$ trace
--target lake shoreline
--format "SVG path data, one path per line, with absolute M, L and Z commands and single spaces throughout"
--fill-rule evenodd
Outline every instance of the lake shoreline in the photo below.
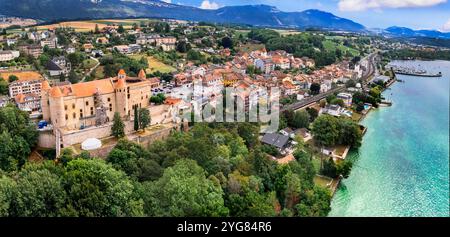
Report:
M 340 180 L 340 184 L 337 191 L 333 194 L 332 204 L 332 208 L 336 208 L 337 203 L 333 205 L 334 202 L 338 202 L 334 199 L 342 199 L 342 194 L 343 196 L 342 192 L 347 193 L 348 191 L 345 183 L 350 178 L 354 179 L 353 175 L 354 169 L 356 169 L 359 165 L 361 157 L 357 158 L 358 163 L 353 167 L 352 172 L 349 178 Z M 370 113 L 371 115 L 374 114 L 369 112 L 372 112 L 379 111 L 379 109 L 378 109 L 374 111 L 369 111 L 364 115 L 362 116 L 358 122 L 358 123 L 362 122 L 363 123 L 368 119 L 367 115 Z M 395 83 L 396 79 L 392 83 L 387 86 L 383 91 L 383 93 L 387 90 L 393 85 L 397 84 L 399 83 Z M 372 130 L 372 134 L 374 130 L 378 129 L 377 127 L 371 128 L 373 126 L 364 126 L 368 129 Z M 329 215 L 330 216 L 343 216 L 343 215 L 336 215 L 332 210 Z M 376 172 L 376 169 L 375 171 L 371 170 L 366 170 L 363 172 L 369 173 Z M 346 216 L 353 216 L 355 215 L 358 216 L 362 214 L 357 213 L 353 215 L 344 214 L 345 217 Z M 441 60 L 437 60 L 430 62 L 433 63 L 441 63 Z M 360 152 L 359 150 L 355 152 L 357 154 L 354 156 L 360 156 L 361 150 Z M 366 203 L 365 203 L 361 203 L 361 205 L 371 205 Z M 397 111 L 390 111 L 386 113 L 390 113 L 395 112 Z M 338 192 L 341 192 L 341 194 L 336 197 Z M 381 181 L 369 181 L 372 182 L 383 182 Z M 371 118 L 371 121 L 366 122 L 369 123 L 375 118 Z M 366 143 L 371 141 L 363 141 L 363 143 Z M 395 144 L 390 144 L 390 145 L 395 147 Z M 410 184 L 408 185 L 411 185 L 414 189 L 414 185 Z M 401 88 L 405 90 L 409 88 Z M 366 160 L 370 157 L 365 157 Z M 384 211 L 389 213 L 389 210 Z M 406 62 L 403 60 L 399 62 Z M 371 214 L 367 216 L 371 216 L 374 214 Z M 446 75 L 447 78 L 450 75 Z M 352 182 L 357 182 L 353 180 L 352 180 Z M 380 117 L 379 114 L 376 116 Z M 410 61 L 411 60 L 407 60 L 406 61 Z M 413 61 L 413 63 L 415 62 L 417 61 Z M 449 61 L 445 61 L 443 62 L 447 62 Z M 428 79 L 432 80 L 431 78 Z M 358 167 L 361 169 L 363 168 Z M 395 89 L 398 90 L 398 88 Z M 398 61 L 393 61 L 396 62 Z M 367 148 L 367 143 L 366 146 Z M 352 197 L 347 197 L 350 198 Z M 397 215 L 392 215 L 395 216 Z

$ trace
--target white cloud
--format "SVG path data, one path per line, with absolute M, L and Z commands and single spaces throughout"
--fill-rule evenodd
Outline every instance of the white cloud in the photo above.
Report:
M 442 28 L 442 31 L 446 32 L 450 32 L 450 18 L 444 25 Z
M 170 0 L 161 0 L 164 2 L 168 3 L 172 3 L 172 1 Z
M 203 9 L 208 9 L 212 10 L 217 9 L 219 8 L 219 4 L 218 4 L 214 2 L 210 2 L 209 0 L 205 0 L 201 3 L 200 8 Z
M 447 2 L 447 0 L 339 0 L 338 6 L 341 11 L 362 11 L 370 9 L 374 9 L 393 8 L 408 8 L 427 7 L 434 6 L 443 3 Z

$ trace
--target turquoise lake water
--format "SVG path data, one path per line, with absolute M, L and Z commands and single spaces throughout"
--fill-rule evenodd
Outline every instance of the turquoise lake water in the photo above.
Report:
M 398 79 L 404 80 L 405 83 L 396 82 L 391 88 L 383 93 L 385 98 L 393 101 L 393 106 L 373 110 L 361 123 L 368 127 L 362 146 L 357 152 L 353 152 L 349 158 L 356 161 L 350 177 L 342 182 L 332 201 L 332 210 L 328 216 L 382 216 L 395 217 L 410 216 L 414 217 L 425 216 L 449 216 L 449 118 L 450 62 L 444 61 L 425 62 L 421 61 L 398 62 L 394 64 L 407 65 L 415 65 L 431 72 L 442 72 L 444 76 L 440 78 L 431 78 L 415 77 L 398 75 Z

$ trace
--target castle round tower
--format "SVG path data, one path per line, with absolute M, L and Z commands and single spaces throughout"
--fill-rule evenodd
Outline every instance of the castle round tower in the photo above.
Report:
M 122 118 L 127 116 L 129 115 L 128 96 L 126 77 L 127 77 L 125 71 L 121 69 L 118 74 L 117 78 L 117 82 L 115 86 L 117 111 L 115 112 L 119 112 Z
M 51 89 L 51 88 L 47 80 L 44 80 L 43 84 L 42 82 L 41 93 L 41 107 L 43 116 L 43 120 L 50 121 L 51 116 L 50 114 L 49 93 Z
M 64 106 L 63 95 L 61 89 L 58 87 L 53 87 L 50 91 L 49 102 L 50 112 L 50 116 L 52 123 L 55 128 L 59 128 L 64 127 L 66 123 L 65 118 L 65 111 Z

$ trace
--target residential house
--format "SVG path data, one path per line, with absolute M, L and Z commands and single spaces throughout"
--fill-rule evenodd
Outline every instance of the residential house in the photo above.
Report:
M 87 44 L 83 44 L 83 46 L 82 46 L 85 52 L 90 53 L 94 48 L 94 46 L 92 44 L 88 43 Z
M 327 105 L 326 107 L 321 109 L 319 113 L 322 114 L 328 114 L 333 116 L 338 117 L 340 116 L 343 111 L 344 113 L 344 109 L 342 108 L 338 105 Z
M 66 76 L 70 73 L 71 69 L 71 63 L 63 56 L 59 57 L 56 57 L 51 60 L 47 63 L 47 68 L 49 72 L 50 76 L 57 76 L 61 75 L 61 74 Z
M 262 141 L 262 143 L 272 146 L 273 146 L 280 150 L 284 150 L 287 146 L 288 145 L 289 137 L 281 134 L 271 133 L 266 133 L 263 137 L 261 141 Z
M 109 42 L 108 38 L 104 37 L 100 37 L 96 39 L 96 43 L 99 44 L 108 44 Z

